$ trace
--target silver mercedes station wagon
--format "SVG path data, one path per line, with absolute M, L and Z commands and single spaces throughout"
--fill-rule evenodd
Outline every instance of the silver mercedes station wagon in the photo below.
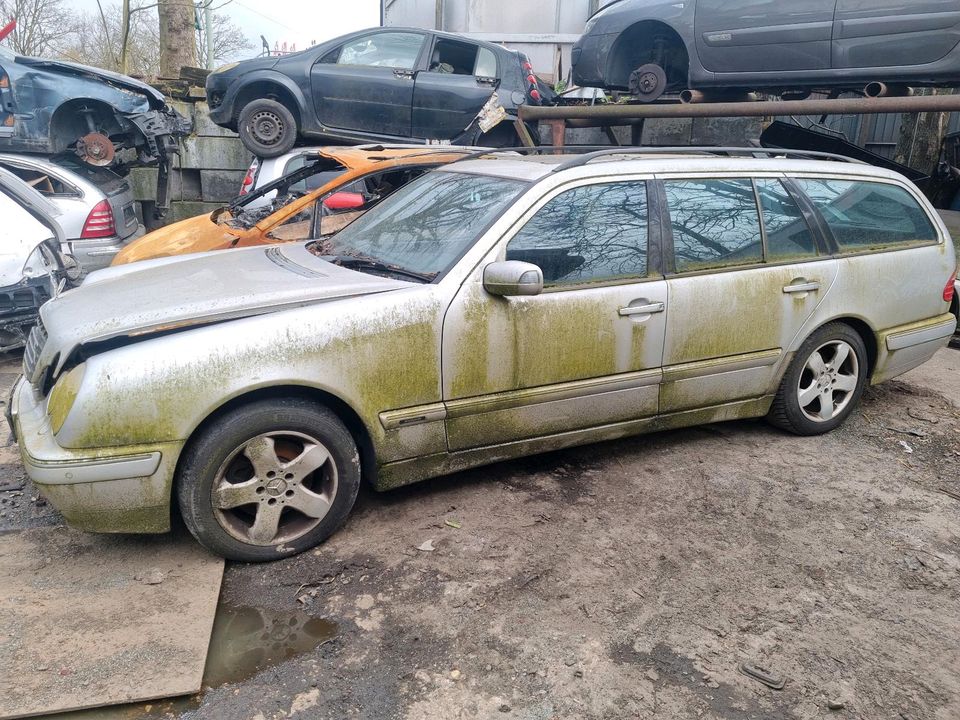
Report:
M 673 151 L 619 150 L 560 156 L 487 154 L 444 166 L 405 186 L 337 235 L 302 245 L 278 245 L 171 258 L 106 269 L 44 306 L 9 406 L 26 471 L 41 491 L 75 527 L 104 532 L 163 532 L 170 526 L 172 504 L 201 544 L 229 558 L 257 561 L 289 556 L 325 540 L 346 520 L 363 480 L 382 490 L 477 465 L 569 446 L 687 425 L 764 416 L 777 427 L 806 436 L 830 431 L 848 418 L 867 383 L 878 383 L 920 365 L 948 342 L 957 321 L 949 311 L 956 263 L 950 236 L 924 197 L 902 176 L 866 165 L 796 153 L 686 149 Z

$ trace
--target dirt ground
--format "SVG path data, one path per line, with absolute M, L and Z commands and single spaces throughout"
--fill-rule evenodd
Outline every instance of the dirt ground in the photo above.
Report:
M 382 495 L 363 493 L 346 528 L 315 552 L 268 565 L 227 564 L 220 604 L 325 619 L 336 628 L 321 645 L 238 681 L 228 681 L 168 715 L 184 718 L 499 718 L 853 718 L 954 719 L 960 717 L 960 388 L 960 351 L 944 350 L 927 366 L 870 391 L 847 425 L 826 437 L 798 439 L 758 422 L 728 423 L 579 448 L 471 471 Z M 59 521 L 26 482 L 21 490 L 0 490 L 0 531 Z M 0 487 L 20 484 L 23 474 L 12 447 L 0 452 Z M 737 670 L 742 662 L 758 665 L 787 680 L 783 690 L 773 690 Z M 0 367 L 0 381 L 12 382 L 15 365 Z

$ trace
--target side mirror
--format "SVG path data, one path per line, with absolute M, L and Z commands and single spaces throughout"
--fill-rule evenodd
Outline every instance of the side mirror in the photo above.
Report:
M 515 260 L 490 263 L 483 270 L 483 284 L 486 291 L 491 294 L 501 296 L 529 296 L 541 294 L 543 287 L 543 274 L 541 269 L 534 264 Z
M 330 210 L 338 210 L 357 209 L 363 207 L 365 201 L 364 197 L 361 193 L 344 191 L 340 191 L 332 194 L 323 201 L 323 205 Z

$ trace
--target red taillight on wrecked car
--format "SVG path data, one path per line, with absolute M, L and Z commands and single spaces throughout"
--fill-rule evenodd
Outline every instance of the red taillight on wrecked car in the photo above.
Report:
M 253 187 L 256 177 L 257 170 L 259 166 L 259 160 L 254 159 L 248 169 L 243 179 L 239 193 L 239 195 L 244 195 L 254 188 Z
M 114 215 L 111 206 L 106 200 L 102 200 L 95 205 L 87 217 L 81 232 L 81 239 L 88 239 L 109 237 L 116 234 Z
M 955 294 L 955 284 L 957 276 L 957 271 L 955 270 L 947 281 L 943 291 L 943 300 L 947 302 L 952 302 Z

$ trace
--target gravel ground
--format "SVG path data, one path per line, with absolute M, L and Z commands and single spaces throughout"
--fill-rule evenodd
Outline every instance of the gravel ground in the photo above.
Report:
M 335 623 L 337 631 L 320 645 L 238 681 L 229 681 L 166 713 L 181 718 L 583 718 L 890 718 L 946 720 L 960 717 L 960 415 L 960 351 L 944 350 L 922 369 L 869 391 L 846 426 L 825 437 L 798 439 L 756 421 L 720 424 L 574 449 L 470 471 L 385 494 L 363 493 L 347 527 L 316 551 L 270 565 L 227 565 L 221 605 L 259 608 L 269 616 L 316 617 Z M 23 483 L 23 489 L 0 490 L 0 531 L 60 522 L 24 479 L 12 446 L 0 451 L 0 488 Z M 739 671 L 742 662 L 763 667 L 787 683 L 776 691 Z M 16 365 L 0 366 L 0 380 L 12 380 Z M 124 717 L 143 715 L 143 708 L 128 708 Z

